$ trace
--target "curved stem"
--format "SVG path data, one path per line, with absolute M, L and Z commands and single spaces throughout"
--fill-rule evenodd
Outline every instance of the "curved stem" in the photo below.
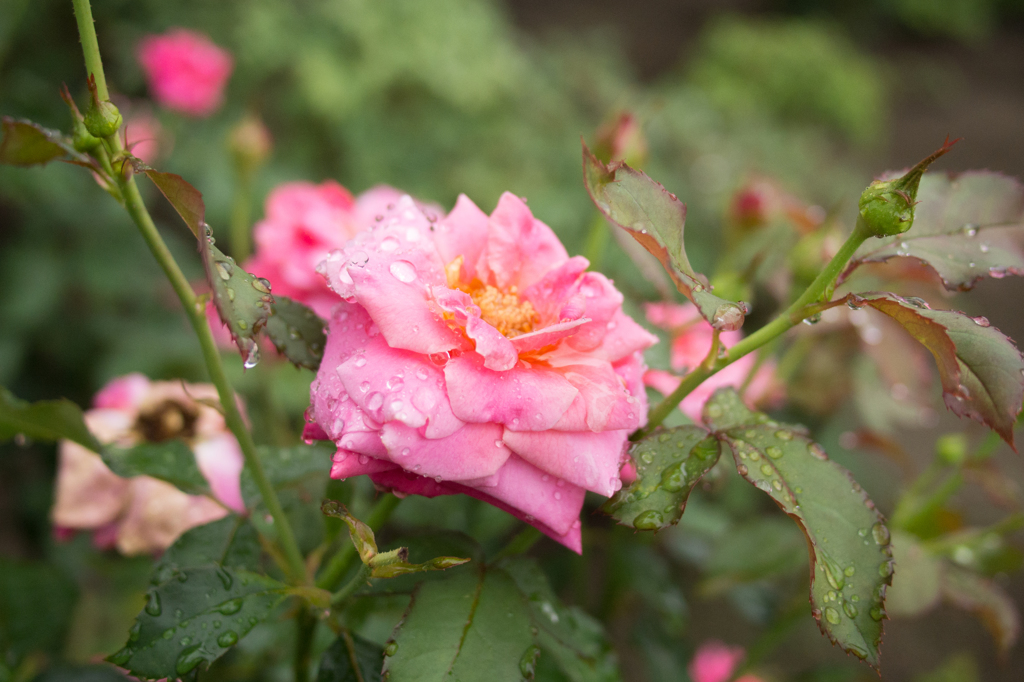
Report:
M 349 597 L 359 588 L 367 583 L 369 579 L 371 571 L 370 565 L 362 564 L 351 580 L 342 588 L 332 595 L 331 602 L 332 605 L 339 605 Z
M 522 554 L 528 551 L 543 535 L 539 530 L 532 526 L 527 526 L 522 531 L 517 534 L 491 559 L 490 563 L 494 563 L 506 557 Z
M 174 289 L 198 338 L 210 377 L 217 389 L 227 425 L 238 441 L 246 463 L 272 517 L 291 578 L 304 583 L 306 576 L 305 565 L 290 524 L 266 475 L 251 435 L 238 407 L 234 392 L 227 378 L 220 355 L 205 316 L 205 304 L 197 299 L 195 293 L 164 242 L 146 208 L 133 176 L 125 177 L 116 171 L 113 176 L 121 191 L 124 206 Z M 104 99 L 108 97 L 89 0 L 73 0 L 87 68 L 95 78 L 98 96 Z M 120 139 L 115 134 L 106 139 L 116 153 L 122 149 Z
M 307 682 L 309 678 L 309 672 L 314 636 L 318 621 L 310 612 L 309 608 L 302 608 L 296 620 L 297 632 L 297 639 L 293 662 L 294 676 L 295 682 Z
M 785 311 L 768 324 L 731 347 L 725 356 L 711 368 L 704 363 L 685 376 L 677 388 L 650 411 L 647 426 L 633 434 L 634 440 L 650 433 L 678 406 L 681 401 L 709 377 L 742 357 L 766 344 L 787 331 L 803 319 L 806 306 L 830 297 L 835 283 L 846 264 L 864 241 L 873 234 L 859 219 L 855 229 L 837 253 L 797 300 Z
M 316 582 L 316 586 L 328 590 L 334 589 L 348 570 L 351 563 L 356 557 L 355 546 L 350 542 L 345 542 L 322 571 Z M 385 523 L 400 502 L 400 498 L 392 494 L 386 494 L 379 499 L 366 518 L 365 523 L 375 531 Z

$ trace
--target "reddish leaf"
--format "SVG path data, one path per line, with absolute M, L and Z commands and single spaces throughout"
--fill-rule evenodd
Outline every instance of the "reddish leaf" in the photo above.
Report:
M 686 206 L 661 185 L 642 173 L 621 162 L 605 165 L 583 144 L 584 179 L 589 194 L 597 207 L 607 219 L 626 231 L 660 261 L 680 291 L 696 305 L 703 317 L 717 329 L 731 331 L 742 327 L 747 309 L 746 304 L 728 301 L 710 293 L 706 279 L 692 268 L 685 251 L 683 234 L 686 214 Z
M 200 239 L 204 229 L 205 221 L 205 206 L 201 192 L 177 174 L 157 171 L 136 160 L 133 164 L 134 169 L 147 175 L 178 213 L 196 237 Z
M 846 273 L 861 263 L 886 261 L 894 257 L 915 258 L 929 266 L 939 275 L 948 290 L 968 290 L 981 278 L 1024 274 L 1024 186 L 1013 178 L 989 171 L 970 171 L 957 176 L 946 174 L 928 174 L 921 179 L 913 227 L 905 234 L 879 241 L 870 240 L 859 250 Z
M 2 117 L 3 140 L 0 144 L 0 163 L 18 166 L 42 165 L 54 160 L 62 159 L 69 156 L 79 160 L 80 154 L 75 151 L 70 141 L 66 139 L 57 131 L 49 130 L 29 121 L 19 120 L 8 117 Z
M 1024 398 L 1024 359 L 1012 341 L 996 329 L 984 318 L 974 318 L 956 311 L 931 310 L 921 299 L 905 299 L 890 293 L 872 293 L 863 295 L 850 295 L 847 300 L 857 306 L 869 306 L 888 315 L 899 323 L 932 353 L 936 361 L 942 383 L 945 403 L 956 415 L 970 417 L 989 426 L 1013 447 L 1013 427 Z

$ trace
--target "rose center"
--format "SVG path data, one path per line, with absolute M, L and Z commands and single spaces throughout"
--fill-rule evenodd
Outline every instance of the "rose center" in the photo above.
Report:
M 480 308 L 482 319 L 492 325 L 503 335 L 510 338 L 533 331 L 534 325 L 538 320 L 537 312 L 529 301 L 520 301 L 516 285 L 503 290 L 475 279 L 468 284 L 461 283 L 460 274 L 463 257 L 461 255 L 445 268 L 449 286 L 468 293 L 475 304 Z
M 195 428 L 199 413 L 193 408 L 172 400 L 166 400 L 161 403 L 139 414 L 136 421 L 135 429 L 145 442 L 160 442 L 175 438 L 189 438 L 195 435 Z

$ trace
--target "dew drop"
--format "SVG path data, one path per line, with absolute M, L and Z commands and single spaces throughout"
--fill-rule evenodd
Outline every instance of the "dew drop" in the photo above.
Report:
M 352 255 L 349 261 L 350 264 L 356 267 L 360 267 L 361 268 L 365 266 L 369 259 L 369 255 L 362 251 L 358 251 Z
M 240 598 L 234 598 L 236 599 L 229 600 L 215 607 L 217 611 L 224 615 L 232 615 L 241 610 L 244 601 Z
M 783 455 L 783 451 L 779 448 L 775 446 L 768 446 L 765 450 L 765 452 L 770 458 L 775 459 L 780 459 Z
M 969 237 L 973 237 L 977 235 L 978 229 L 976 225 L 969 223 L 963 227 L 962 231 L 965 236 Z
M 238 634 L 232 630 L 227 630 L 218 637 L 217 640 L 218 645 L 225 648 L 232 646 L 238 642 Z
M 661 527 L 664 522 L 664 518 L 661 512 L 654 510 L 647 510 L 637 515 L 633 522 L 634 527 L 640 530 L 655 530 Z
M 793 438 L 793 433 L 789 431 L 785 430 L 778 430 L 774 434 L 777 439 L 784 441 L 791 441 Z
M 384 655 L 388 657 L 393 656 L 397 652 L 398 648 L 398 643 L 392 640 L 393 641 L 388 642 L 384 650 Z
M 742 464 L 737 467 L 737 469 L 738 473 L 742 476 L 746 476 L 748 473 L 748 467 Z
M 413 265 L 407 261 L 400 260 L 392 263 L 389 268 L 390 273 L 401 282 L 405 283 L 409 283 L 415 280 L 416 276 L 416 271 Z
M 824 609 L 825 619 L 830 623 L 834 625 L 838 625 L 841 621 L 841 617 L 838 611 L 834 607 L 829 606 Z
M 251 285 L 254 289 L 262 293 L 267 294 L 271 293 L 271 284 L 268 279 L 256 277 L 252 280 Z
M 972 318 L 975 323 L 979 326 L 984 327 L 990 327 L 990 322 L 985 316 L 979 316 Z
M 254 343 L 250 348 L 243 365 L 247 369 L 251 369 L 259 363 L 260 359 L 260 352 L 257 344 Z
M 761 473 L 767 476 L 772 475 L 773 471 L 772 467 L 766 463 L 760 466 Z
M 155 591 L 151 591 L 148 596 L 145 608 L 146 613 L 154 617 L 160 616 L 162 612 L 161 600 L 159 594 Z
M 398 248 L 400 244 L 396 238 L 392 236 L 388 236 L 383 239 L 380 243 L 379 247 L 381 251 L 387 252 L 391 252 Z
M 891 540 L 890 533 L 887 527 L 879 521 L 872 527 L 871 532 L 876 543 L 880 546 L 887 546 Z
M 820 445 L 816 443 L 809 443 L 808 446 L 808 452 L 814 457 L 822 461 L 828 461 L 828 455 Z
M 876 621 L 880 621 L 884 618 L 885 614 L 884 610 L 879 606 L 875 606 L 870 609 L 869 614 L 872 619 Z
M 215 267 L 221 279 L 225 281 L 229 280 L 232 274 L 233 266 L 229 263 L 225 261 L 215 262 Z
M 200 645 L 197 644 L 185 650 L 180 654 L 175 663 L 175 670 L 178 675 L 185 675 L 197 667 L 205 658 Z
M 383 395 L 379 392 L 373 392 L 368 396 L 366 405 L 368 410 L 377 411 L 382 407 L 384 399 Z

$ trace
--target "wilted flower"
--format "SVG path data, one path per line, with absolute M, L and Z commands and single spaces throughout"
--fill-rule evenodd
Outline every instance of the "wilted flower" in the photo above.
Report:
M 705 359 L 712 345 L 713 329 L 701 316 L 693 304 L 656 303 L 645 306 L 648 322 L 672 332 L 670 363 L 672 368 L 678 374 L 662 370 L 649 370 L 644 375 L 644 383 L 665 395 L 675 390 L 685 374 L 693 370 Z M 754 355 L 746 355 L 713 375 L 694 390 L 680 403 L 680 409 L 694 421 L 700 421 L 703 405 L 716 389 L 727 386 L 742 387 L 756 362 Z M 776 400 L 780 390 L 774 378 L 773 364 L 767 363 L 756 371 L 744 393 L 744 399 L 752 406 Z M 732 346 L 743 337 L 740 331 L 720 333 L 720 343 L 727 347 Z
M 162 35 L 148 36 L 141 41 L 137 54 L 139 62 L 145 73 L 150 90 L 155 100 L 165 107 L 193 116 L 202 117 L 209 116 L 219 108 L 223 101 L 223 89 L 233 69 L 233 60 L 230 54 L 210 41 L 206 36 L 190 30 L 175 28 Z
M 534 218 L 523 201 L 506 192 L 490 218 L 463 195 L 449 215 L 436 223 L 405 196 L 373 230 L 363 232 L 327 259 L 321 269 L 340 298 L 332 313 L 327 346 L 312 392 L 312 420 L 306 436 L 329 439 L 339 445 L 331 475 L 340 478 L 368 473 L 379 488 L 428 496 L 465 493 L 509 511 L 575 551 L 581 551 L 579 514 L 586 489 L 609 496 L 622 485 L 619 476 L 628 434 L 646 421 L 642 352 L 656 340 L 621 311 L 622 296 L 603 275 L 588 271 L 585 258 L 570 258 L 550 228 Z
M 229 510 L 244 511 L 239 478 L 244 458 L 235 439 L 227 430 L 221 413 L 199 401 L 218 399 L 214 386 L 203 384 L 186 385 L 179 382 L 151 382 L 141 374 L 131 374 L 111 381 L 94 397 L 94 408 L 84 413 L 87 426 L 100 442 L 126 448 L 145 442 L 158 442 L 175 438 L 185 439 L 194 451 L 198 467 L 207 480 L 214 497 L 187 494 L 165 482 L 144 475 L 125 479 L 113 473 L 97 454 L 71 441 L 61 441 L 52 520 L 60 536 L 68 530 L 92 530 L 97 546 L 115 547 L 127 556 L 164 550 L 186 530 L 226 516 Z

